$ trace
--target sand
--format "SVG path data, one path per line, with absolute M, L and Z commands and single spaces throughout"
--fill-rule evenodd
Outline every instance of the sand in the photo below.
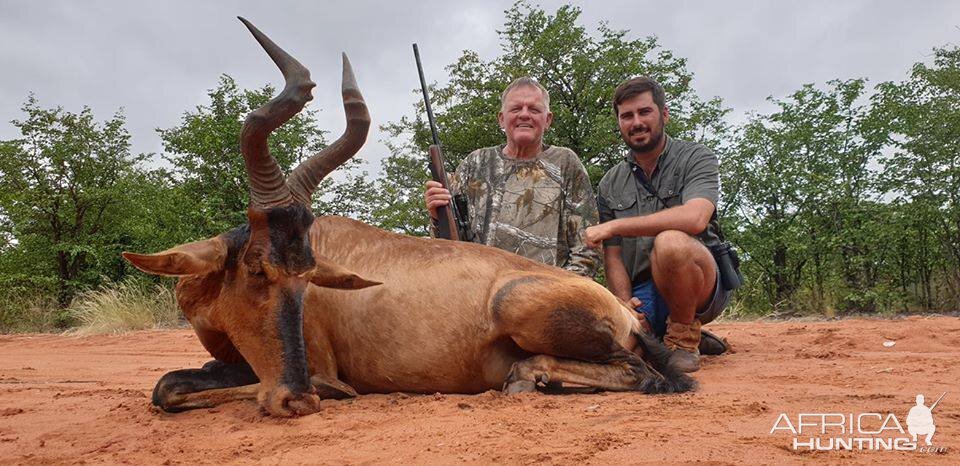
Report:
M 523 394 L 509 397 L 493 391 L 478 395 L 366 395 L 347 401 L 324 401 L 322 412 L 299 419 L 279 419 L 264 416 L 254 402 L 240 402 L 178 414 L 162 413 L 151 406 L 149 396 L 156 381 L 167 371 L 202 365 L 209 357 L 190 330 L 145 331 L 109 336 L 0 335 L 0 463 L 120 463 L 143 464 L 242 463 L 288 464 L 395 463 L 632 463 L 661 462 L 766 463 L 911 463 L 960 464 L 960 319 L 953 317 L 912 317 L 895 320 L 788 321 L 719 323 L 708 326 L 734 344 L 733 354 L 704 358 L 702 369 L 695 376 L 701 388 L 688 394 L 650 396 L 637 393 L 607 393 L 583 395 Z M 926 395 L 928 405 L 944 392 L 948 393 L 933 414 L 938 429 L 932 443 L 941 453 L 910 451 L 812 451 L 792 448 L 793 435 L 784 429 L 769 433 L 782 412 L 795 425 L 799 413 L 893 413 L 903 425 L 918 393 Z M 816 427 L 806 427 L 800 439 L 836 437 L 838 426 L 821 436 Z M 875 430 L 877 421 L 864 429 Z

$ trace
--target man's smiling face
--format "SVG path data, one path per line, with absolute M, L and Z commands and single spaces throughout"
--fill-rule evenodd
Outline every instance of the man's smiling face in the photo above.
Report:
M 541 144 L 543 134 L 552 122 L 553 116 L 545 104 L 543 93 L 539 88 L 532 86 L 521 86 L 512 90 L 507 94 L 498 117 L 499 124 L 506 134 L 508 142 L 516 147 L 527 147 Z
M 625 143 L 634 151 L 638 153 L 644 153 L 656 148 L 662 139 L 665 125 L 669 120 L 669 115 L 666 108 L 661 110 L 654 101 L 651 92 L 643 92 L 624 101 L 617 106 L 617 114 L 620 133 Z

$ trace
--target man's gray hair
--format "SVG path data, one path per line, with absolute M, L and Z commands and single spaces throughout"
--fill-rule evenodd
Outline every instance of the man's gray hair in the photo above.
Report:
M 539 89 L 542 93 L 547 112 L 550 108 L 550 98 L 548 90 L 532 77 L 526 76 L 514 80 L 511 84 L 506 87 L 501 96 L 501 108 L 504 104 L 507 96 L 509 92 L 520 87 L 531 87 Z

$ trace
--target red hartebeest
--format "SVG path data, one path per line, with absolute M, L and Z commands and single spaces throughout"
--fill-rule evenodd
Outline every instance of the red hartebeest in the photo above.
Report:
M 180 277 L 176 291 L 179 304 L 203 345 L 215 359 L 202 368 L 173 371 L 160 378 L 152 402 L 168 411 L 210 406 L 230 400 L 256 397 L 268 413 L 285 416 L 316 412 L 320 399 L 376 392 L 474 393 L 502 388 L 509 392 L 534 390 L 537 383 L 568 383 L 610 390 L 636 390 L 652 393 L 688 391 L 694 381 L 666 364 L 665 347 L 642 331 L 637 316 L 597 282 L 484 245 L 401 236 L 342 217 L 315 217 L 310 213 L 311 196 L 321 179 L 356 153 L 364 142 L 371 119 L 344 54 L 342 92 L 347 122 L 345 133 L 337 141 L 296 168 L 286 179 L 267 149 L 267 135 L 301 110 L 312 97 L 309 71 L 248 22 L 240 18 L 282 71 L 286 84 L 280 95 L 249 115 L 243 126 L 241 145 L 251 190 L 247 224 L 211 239 L 185 244 L 151 255 L 124 253 L 124 257 L 146 273 Z

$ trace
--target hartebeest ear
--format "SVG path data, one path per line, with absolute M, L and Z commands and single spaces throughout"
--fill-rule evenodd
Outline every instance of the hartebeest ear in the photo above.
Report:
M 222 268 L 228 252 L 226 244 L 219 238 L 214 238 L 180 245 L 162 252 L 148 255 L 123 252 L 122 256 L 137 268 L 149 274 L 172 276 L 203 275 L 218 270 Z
M 310 281 L 315 285 L 322 287 L 340 289 L 360 289 L 381 284 L 382 283 L 365 279 L 354 273 L 336 264 L 320 258 L 315 258 L 316 262 Z

